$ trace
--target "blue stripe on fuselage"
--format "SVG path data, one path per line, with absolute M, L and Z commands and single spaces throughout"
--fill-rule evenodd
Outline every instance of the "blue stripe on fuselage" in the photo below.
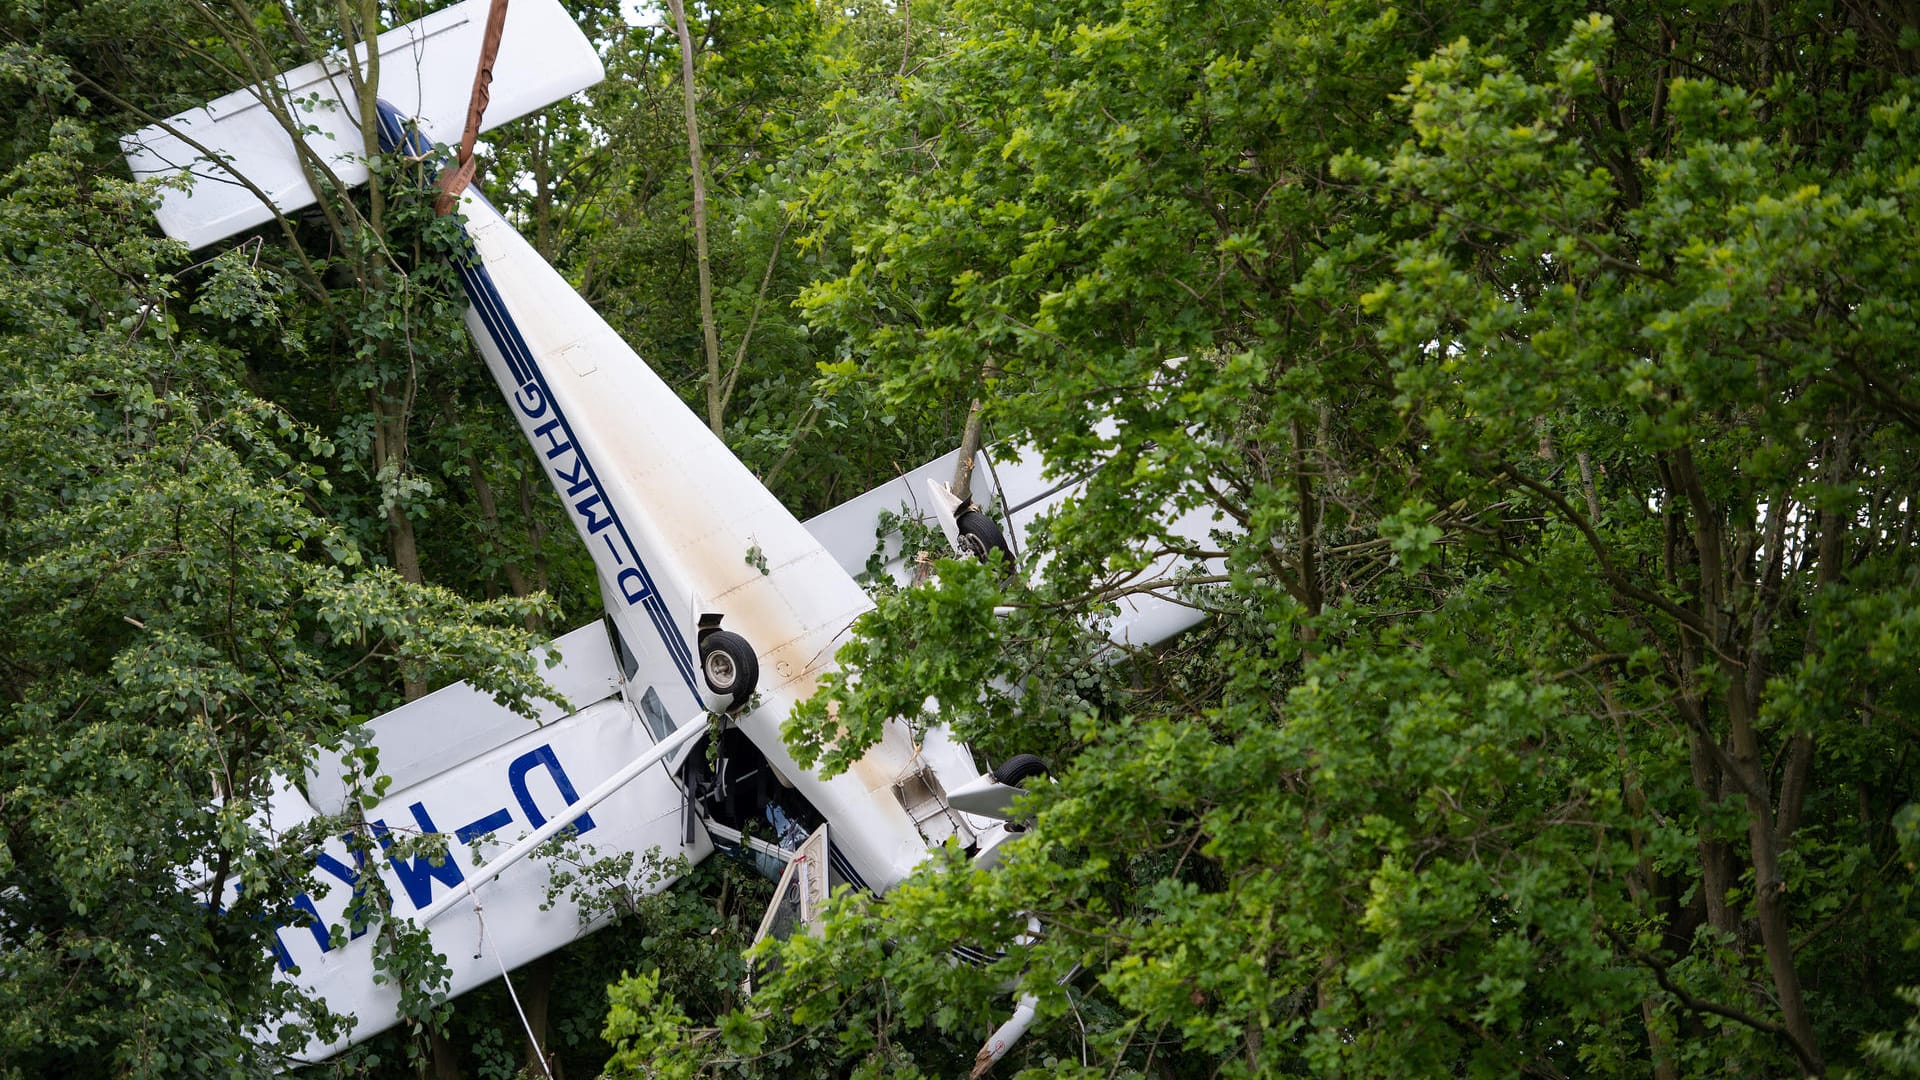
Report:
M 853 887 L 864 892 L 873 891 L 845 854 L 831 842 L 831 832 L 829 832 L 828 845 L 830 866 L 839 871 L 844 879 Z
M 562 495 L 570 511 L 583 521 L 588 544 L 610 524 L 620 542 L 616 546 L 610 537 L 602 537 L 617 563 L 630 559 L 639 580 L 638 596 L 627 590 L 625 570 L 611 584 L 622 600 L 646 610 L 674 666 L 696 701 L 700 701 L 691 653 L 685 638 L 679 633 L 650 572 L 639 555 L 612 499 L 576 437 L 542 370 L 469 236 L 466 252 L 452 259 L 473 307 L 523 393 L 531 388 L 539 393 L 540 412 L 528 413 L 531 406 L 509 394 L 509 403 L 531 419 L 549 409 L 588 484 L 574 486 L 572 496 Z M 409 129 L 395 109 L 383 101 L 378 110 L 381 141 L 387 151 L 403 146 L 414 155 L 432 152 L 417 130 Z M 545 455 L 548 474 L 560 492 L 555 451 Z M 604 519 L 585 510 L 597 503 L 604 512 Z M 475 192 L 477 201 L 487 202 Z
M 688 689 L 699 699 L 690 652 L 683 637 L 679 634 L 648 568 L 639 556 L 626 527 L 591 461 L 582 450 L 566 415 L 552 393 L 544 372 L 534 359 L 485 266 L 467 258 L 454 259 L 475 311 L 511 370 L 525 371 L 522 388 L 538 388 L 543 407 L 550 408 L 580 469 L 585 472 L 592 494 L 586 499 L 568 503 L 577 517 L 584 517 L 580 508 L 598 498 L 598 507 L 605 511 L 605 521 L 621 541 L 617 548 L 609 541 L 610 552 L 618 563 L 624 553 L 639 576 L 640 595 L 630 596 L 619 580 L 611 584 L 622 599 L 645 608 Z M 603 530 L 588 521 L 588 540 Z

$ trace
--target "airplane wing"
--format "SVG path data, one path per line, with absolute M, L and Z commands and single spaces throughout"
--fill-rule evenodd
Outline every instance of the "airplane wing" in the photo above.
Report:
M 989 476 L 1000 496 L 998 515 L 1009 537 L 1021 537 L 1041 518 L 1084 489 L 1086 477 L 1050 478 L 1046 460 L 1032 447 L 996 446 L 984 449 L 985 469 L 976 470 L 976 485 L 982 472 Z M 1151 648 L 1202 622 L 1205 611 L 1174 598 L 1172 586 L 1122 595 L 1115 602 L 1115 615 L 1104 627 L 1110 640 L 1120 646 Z M 1191 559 L 1162 554 L 1120 585 L 1137 588 L 1151 583 L 1177 581 L 1183 572 L 1197 569 L 1209 575 L 1224 572 L 1225 559 L 1208 559 L 1195 566 Z M 1186 511 L 1170 523 L 1169 533 L 1204 549 L 1215 547 L 1212 532 L 1239 530 L 1215 510 L 1197 508 Z M 1096 434 L 1110 437 L 1115 422 L 1108 418 L 1095 427 Z M 1029 567 L 1030 571 L 1044 574 L 1044 567 Z
M 239 90 L 121 139 L 134 177 L 194 175 L 193 188 L 164 191 L 156 216 L 167 234 L 196 248 L 314 204 L 317 199 L 278 110 L 302 130 L 305 149 L 349 187 L 364 182 L 368 174 L 362 150 L 364 143 L 345 56 L 335 56 L 281 73 L 271 84 Z M 381 94 L 409 116 L 422 118 L 428 140 L 445 144 L 460 139 L 489 0 L 467 0 L 380 35 Z M 557 0 L 516 0 L 509 9 L 482 131 L 491 129 L 597 83 L 605 73 L 598 56 Z M 353 63 L 364 64 L 365 44 L 354 49 Z
M 450 993 L 457 995 L 574 940 L 605 921 L 604 913 L 585 912 L 567 895 L 547 901 L 551 866 L 535 859 L 517 863 L 464 900 L 470 877 L 515 840 L 565 813 L 584 795 L 684 723 L 705 724 L 702 713 L 666 713 L 651 685 L 627 681 L 605 626 L 596 622 L 554 642 L 562 661 L 548 679 L 572 699 L 572 712 L 550 705 L 534 719 L 518 715 L 467 684 L 454 684 L 369 722 L 365 732 L 392 784 L 373 806 L 362 809 L 356 845 L 343 835 L 328 839 L 315 854 L 310 888 L 295 901 L 305 919 L 276 929 L 276 959 L 282 975 L 356 1020 L 351 1032 L 337 1043 L 309 1045 L 299 1058 L 316 1062 L 395 1023 L 398 987 L 374 980 L 373 937 L 355 915 L 357 899 L 376 876 L 391 898 L 390 917 L 417 922 L 423 909 L 454 896 L 453 910 L 428 924 L 431 942 L 451 966 Z M 668 768 L 656 767 L 619 789 L 575 821 L 576 845 L 604 856 L 627 853 L 700 861 L 713 851 L 705 830 L 687 818 L 684 799 Z M 260 825 L 279 834 L 323 814 L 350 812 L 357 804 L 350 761 L 336 753 L 320 755 L 304 778 L 305 795 L 291 784 L 280 785 Z M 406 851 L 403 842 L 430 833 L 446 838 L 442 856 Z M 631 884 L 644 893 L 667 888 L 677 876 L 634 873 Z
M 804 522 L 806 527 L 849 575 L 861 575 L 874 568 L 903 585 L 910 583 L 914 553 L 903 550 L 898 529 L 878 537 L 882 514 L 897 514 L 937 524 L 952 535 L 954 497 L 946 490 L 960 456 L 957 449 Z M 1045 459 L 1030 447 L 992 445 L 979 450 L 972 473 L 972 501 L 991 510 L 1029 581 L 1044 576 L 1044 565 L 1034 565 L 1025 548 L 1027 534 L 1043 516 L 1083 490 L 1087 477 L 1050 477 Z M 1119 597 L 1114 616 L 1104 626 L 1110 640 L 1117 646 L 1151 647 L 1197 625 L 1206 616 L 1203 610 L 1172 597 L 1171 586 Z M 1171 524 L 1170 533 L 1203 548 L 1212 548 L 1211 533 L 1232 527 L 1214 511 L 1198 508 L 1185 512 Z M 1183 572 L 1194 569 L 1190 560 L 1163 554 L 1133 576 L 1127 585 L 1177 581 Z M 1197 568 L 1211 575 L 1224 571 L 1224 559 L 1202 561 Z

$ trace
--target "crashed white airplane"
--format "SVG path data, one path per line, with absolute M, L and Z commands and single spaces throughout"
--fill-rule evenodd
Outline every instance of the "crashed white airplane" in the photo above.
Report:
M 936 479 L 953 471 L 952 455 L 803 525 L 779 503 L 659 378 L 479 194 L 470 190 L 457 203 L 472 251 L 458 266 L 470 300 L 468 328 L 597 566 L 607 619 L 556 641 L 563 662 L 548 675 L 572 706 L 522 717 L 460 683 L 371 721 L 368 735 L 391 786 L 364 814 L 378 860 L 336 838 L 314 855 L 313 887 L 296 901 L 306 917 L 277 931 L 279 970 L 355 1022 L 340 1042 L 310 1045 L 300 1057 L 316 1061 L 396 1023 L 397 987 L 374 979 L 373 942 L 349 910 L 366 873 L 381 875 L 394 902 L 385 916 L 427 926 L 458 994 L 571 941 L 591 928 L 564 897 L 546 910 L 550 866 L 522 856 L 568 827 L 598 854 L 659 852 L 697 862 L 719 846 L 809 869 L 810 882 L 776 892 L 793 924 L 833 885 L 883 891 L 907 875 L 932 847 L 953 840 L 984 862 L 1015 833 L 1000 817 L 1021 776 L 980 771 L 971 752 L 936 725 L 918 740 L 898 721 L 855 768 L 829 780 L 796 765 L 780 739 L 780 724 L 833 665 L 835 650 L 870 600 L 855 579 L 872 546 L 877 515 L 905 503 L 927 506 L 956 547 L 977 549 L 997 538 Z M 255 86 L 127 137 L 123 145 L 136 176 L 195 174 L 197 184 L 165 194 L 158 216 L 168 234 L 200 248 L 316 201 L 294 143 Z M 485 13 L 484 0 L 470 0 L 382 36 L 380 137 L 387 150 L 457 140 Z M 603 76 L 598 57 L 556 0 L 516 0 L 507 19 L 487 121 L 495 126 L 591 85 Z M 359 121 L 342 60 L 286 72 L 273 96 L 296 111 L 308 148 L 346 184 L 364 180 Z M 361 788 L 349 758 L 323 754 L 300 784 L 283 784 L 259 821 L 276 833 L 356 806 Z M 975 486 L 999 504 L 1010 533 L 1069 492 L 1042 480 L 1040 466 L 982 459 Z M 1136 645 L 1161 640 L 1198 619 L 1193 609 L 1138 595 L 1127 599 L 1113 635 Z M 406 854 L 395 836 L 444 835 L 445 857 Z M 705 751 L 710 715 L 721 716 L 718 754 Z

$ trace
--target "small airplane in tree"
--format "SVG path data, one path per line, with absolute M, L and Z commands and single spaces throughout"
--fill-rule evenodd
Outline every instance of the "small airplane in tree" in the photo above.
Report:
M 855 577 L 869 558 L 877 516 L 906 502 L 926 506 L 958 553 L 1013 552 L 998 525 L 941 483 L 958 461 L 952 454 L 804 524 L 795 519 L 655 373 L 465 179 L 457 165 L 442 206 L 459 220 L 470 247 L 455 263 L 471 305 L 466 320 L 473 339 L 596 565 L 606 619 L 557 638 L 549 681 L 566 701 L 523 716 L 464 683 L 447 687 L 369 722 L 357 745 L 319 755 L 304 777 L 281 784 L 257 821 L 277 834 L 334 814 L 362 823 L 315 849 L 311 888 L 294 901 L 304 917 L 276 932 L 279 971 L 352 1021 L 344 1035 L 307 1046 L 300 1059 L 317 1061 L 397 1023 L 401 987 L 377 976 L 368 895 L 384 897 L 381 917 L 420 926 L 448 966 L 447 992 L 457 995 L 574 940 L 597 923 L 566 896 L 549 901 L 552 865 L 525 857 L 565 832 L 599 855 L 656 855 L 649 891 L 672 885 L 672 869 L 730 849 L 782 875 L 762 933 L 791 933 L 836 886 L 885 892 L 939 845 L 956 842 L 983 865 L 1020 832 L 1008 806 L 1041 764 L 1024 754 L 983 773 L 970 750 L 938 724 L 917 734 L 897 719 L 857 765 L 831 778 L 796 764 L 779 734 L 792 706 L 812 695 L 854 620 L 872 604 Z M 315 203 L 318 176 L 349 187 L 368 176 L 360 124 L 377 123 L 382 150 L 420 156 L 520 116 L 593 85 L 604 73 L 595 51 L 556 0 L 493 1 L 468 0 L 380 36 L 379 115 L 364 118 L 352 90 L 367 50 L 307 65 L 126 137 L 122 144 L 136 177 L 193 177 L 165 189 L 157 217 L 167 233 L 198 249 Z M 998 462 L 982 452 L 975 473 L 1010 530 L 1069 494 L 1034 462 Z M 1134 645 L 1163 640 L 1199 619 L 1191 608 L 1136 594 L 1110 632 Z M 1024 1031 L 1028 1005 L 982 1049 L 983 1068 Z M 470 118 L 468 84 L 492 72 L 492 101 Z

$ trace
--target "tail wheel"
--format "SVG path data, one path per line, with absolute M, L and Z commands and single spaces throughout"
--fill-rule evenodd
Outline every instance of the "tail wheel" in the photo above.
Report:
M 1023 787 L 1022 782 L 1032 776 L 1049 774 L 1050 770 L 1043 760 L 1033 754 L 1019 754 L 1011 757 L 992 770 L 991 775 L 997 783 L 1012 787 Z
M 956 516 L 955 522 L 959 540 L 958 545 L 963 552 L 986 562 L 991 551 L 998 550 L 1003 552 L 1009 569 L 1014 566 L 1014 553 L 997 524 L 985 514 L 975 509 L 965 509 Z
M 750 699 L 757 685 L 759 665 L 754 651 L 743 636 L 724 630 L 714 630 L 700 639 L 702 673 L 709 690 L 716 694 L 730 699 L 729 709 L 738 707 Z

